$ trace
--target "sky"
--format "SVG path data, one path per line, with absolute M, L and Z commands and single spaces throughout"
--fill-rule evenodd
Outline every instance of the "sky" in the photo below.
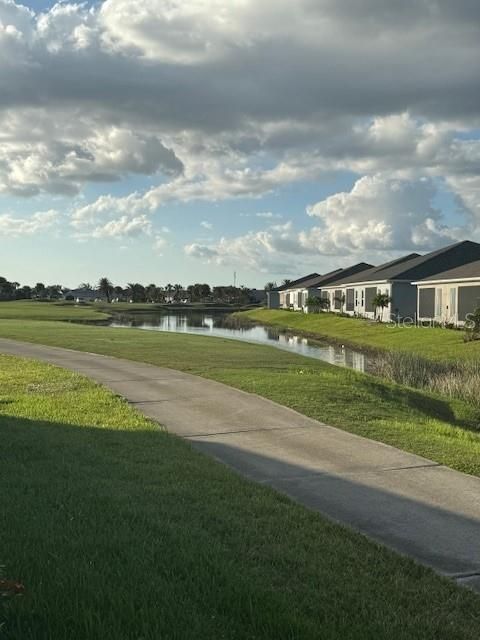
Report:
M 113 0 L 86 3 L 0 0 L 0 275 L 22 283 L 49 282 L 72 287 L 107 275 L 116 285 L 131 282 L 232 284 L 235 271 L 237 283 L 252 287 L 313 272 L 322 273 L 360 261 L 379 264 L 404 253 L 425 252 L 462 239 L 480 240 L 480 3 L 473 0 L 189 0 Z

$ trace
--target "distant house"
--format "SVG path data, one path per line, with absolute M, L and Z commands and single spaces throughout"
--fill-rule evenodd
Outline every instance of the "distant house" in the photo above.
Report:
M 329 273 L 312 280 L 308 283 L 310 288 L 304 293 L 308 293 L 308 297 L 317 297 L 323 300 L 325 305 L 325 310 L 342 311 L 344 307 L 344 293 L 341 289 L 337 288 L 337 283 L 341 282 L 350 277 L 361 277 L 361 274 L 375 267 L 369 263 L 361 262 L 345 268 L 338 269 Z M 307 308 L 305 304 L 304 310 Z
M 294 302 L 293 306 L 294 310 L 306 310 L 308 306 L 307 302 L 309 299 L 319 297 L 320 294 L 319 287 L 322 283 L 330 282 L 341 273 L 342 269 L 337 269 L 322 275 L 318 275 L 303 282 L 301 285 L 290 291 L 292 297 Z
M 418 294 L 418 320 L 423 321 L 433 321 L 444 324 L 452 324 L 462 326 L 467 318 L 468 314 L 473 312 L 480 307 L 480 259 L 461 266 L 441 272 L 413 283 L 417 286 Z
M 480 244 L 468 240 L 450 245 L 439 250 L 423 255 L 412 253 L 392 261 L 346 278 L 341 278 L 335 282 L 336 296 L 341 295 L 345 302 L 343 310 L 347 314 L 361 316 L 374 319 L 376 311 L 373 302 L 378 292 L 387 294 L 392 300 L 384 311 L 385 319 L 389 319 L 410 317 L 415 319 L 417 315 L 417 287 L 413 283 L 439 274 L 446 270 L 460 267 L 480 259 Z M 322 287 L 322 291 L 332 293 L 332 287 Z
M 375 310 L 372 302 L 378 292 L 392 296 L 392 286 L 389 280 L 395 277 L 396 273 L 401 271 L 405 268 L 405 264 L 420 256 L 414 253 L 376 267 L 373 266 L 349 275 L 342 276 L 329 286 L 322 287 L 322 297 L 330 301 L 329 310 L 331 311 L 373 318 Z M 397 287 L 397 297 L 400 298 L 402 294 L 400 287 Z M 410 283 L 408 280 L 405 286 L 410 287 Z M 387 309 L 385 313 L 389 313 L 390 309 Z
M 64 293 L 64 299 L 68 300 L 72 300 L 76 302 L 76 303 L 89 302 L 104 300 L 106 298 L 98 291 L 93 289 L 87 288 L 76 288 L 78 289 L 69 290 Z
M 287 283 L 289 284 L 282 285 L 267 293 L 268 308 L 273 308 L 294 309 L 299 308 L 299 304 L 298 296 L 300 291 L 302 291 L 302 285 L 315 277 L 319 277 L 319 273 L 312 273 Z

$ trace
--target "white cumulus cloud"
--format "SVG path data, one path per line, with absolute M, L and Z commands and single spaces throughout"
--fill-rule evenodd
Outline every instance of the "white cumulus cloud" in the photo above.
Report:
M 33 235 L 44 230 L 49 229 L 55 225 L 59 218 L 59 213 L 54 210 L 47 210 L 49 211 L 37 212 L 28 217 L 18 217 L 8 213 L 0 214 L 0 236 L 16 237 L 28 235 Z

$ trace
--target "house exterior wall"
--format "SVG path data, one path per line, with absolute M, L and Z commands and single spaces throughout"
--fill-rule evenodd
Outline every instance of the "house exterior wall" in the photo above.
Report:
M 362 286 L 355 287 L 355 292 L 358 304 L 355 307 L 355 315 L 359 315 L 371 319 L 376 319 L 376 311 L 372 304 L 372 300 L 377 293 L 383 293 L 392 296 L 392 285 L 389 283 L 375 283 L 369 282 Z M 389 320 L 391 316 L 391 303 L 388 306 L 384 308 L 382 318 Z M 377 313 L 382 314 L 381 309 Z
M 480 278 L 472 282 L 452 281 L 445 283 L 427 283 L 418 285 L 418 299 L 419 321 L 437 322 L 441 324 L 452 324 L 460 326 L 464 325 L 467 314 L 473 312 L 480 304 Z M 427 295 L 429 299 L 426 305 Z
M 291 296 L 289 291 L 282 291 L 280 292 L 279 293 L 279 302 L 280 308 L 285 309 L 290 309 L 291 300 Z
M 330 287 L 322 289 L 322 294 L 329 297 L 330 301 L 330 311 L 347 314 L 351 316 L 360 316 L 373 319 L 375 318 L 375 310 L 372 304 L 372 300 L 378 292 L 385 293 L 391 296 L 392 285 L 389 283 L 385 283 L 365 282 L 367 283 L 356 285 L 347 285 L 334 287 Z M 384 309 L 384 319 L 390 319 L 391 310 L 390 305 Z M 343 303 L 339 305 L 338 300 L 339 296 L 343 298 Z
M 319 295 L 319 290 L 315 288 L 311 288 L 307 289 L 303 288 L 299 288 L 295 289 L 280 292 L 279 303 L 282 308 L 288 309 L 292 309 L 296 311 L 306 311 L 307 307 L 306 301 L 310 297 L 315 297 Z
M 278 309 L 280 306 L 280 293 L 277 291 L 268 291 L 267 294 L 267 307 L 270 309 Z
M 289 290 L 281 291 L 279 297 L 279 303 L 281 308 L 286 309 L 298 309 L 298 299 L 299 299 L 298 295 L 300 291 L 299 289 Z

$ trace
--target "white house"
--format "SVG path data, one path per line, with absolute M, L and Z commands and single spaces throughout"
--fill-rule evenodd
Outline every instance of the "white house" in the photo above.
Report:
M 303 282 L 294 289 L 290 291 L 292 297 L 294 310 L 301 310 L 305 311 L 307 308 L 307 302 L 309 298 L 315 297 L 319 297 L 319 284 L 323 282 L 330 282 L 334 277 L 339 275 L 342 271 L 342 269 L 338 269 L 323 275 L 317 275 Z
M 340 278 L 344 278 L 372 267 L 372 265 L 363 262 L 344 268 L 339 268 L 322 275 L 313 274 L 290 283 L 279 288 L 280 294 L 280 307 L 295 310 L 307 310 L 307 302 L 309 298 L 320 297 L 324 286 L 337 282 Z
M 329 309 L 334 312 L 343 313 L 353 316 L 360 316 L 374 319 L 376 311 L 373 304 L 374 299 L 378 293 L 384 293 L 393 299 L 394 288 L 397 301 L 404 299 L 403 307 L 407 307 L 413 314 L 415 310 L 415 299 L 412 295 L 411 306 L 407 301 L 410 285 L 408 279 L 406 283 L 393 281 L 397 272 L 401 272 L 410 261 L 421 256 L 417 254 L 410 254 L 401 258 L 379 266 L 370 268 L 341 279 L 329 286 L 322 287 L 322 296 L 329 301 Z M 394 304 L 390 303 L 383 313 L 385 318 L 390 318 Z
M 343 311 L 346 305 L 346 293 L 339 284 L 350 278 L 361 278 L 363 273 L 376 267 L 368 263 L 361 262 L 328 274 L 322 278 L 318 278 L 315 284 L 317 287 L 316 296 L 325 300 L 325 306 L 324 310 L 330 310 L 339 312 Z
M 473 312 L 480 307 L 480 259 L 461 266 L 436 274 L 413 283 L 417 286 L 418 294 L 418 320 L 423 321 L 432 321 L 444 324 L 450 324 L 462 326 L 467 318 L 468 314 Z
M 96 290 L 84 287 L 66 291 L 63 297 L 68 300 L 72 300 L 77 303 L 86 302 L 93 302 L 97 300 L 105 300 L 104 296 Z
M 276 288 L 273 292 L 278 292 L 278 302 L 279 308 L 298 310 L 302 305 L 302 300 L 301 293 L 303 290 L 303 284 L 306 283 L 312 279 L 320 275 L 317 273 L 312 273 L 298 279 Z M 269 299 L 277 301 L 276 297 L 269 295 Z
M 415 320 L 417 316 L 417 281 L 436 276 L 446 270 L 460 267 L 480 259 L 480 244 L 468 240 L 450 245 L 439 250 L 423 255 L 411 254 L 347 278 L 343 278 L 327 287 L 322 287 L 322 295 L 329 296 L 333 303 L 330 308 L 334 311 L 342 311 L 350 315 L 356 315 L 373 319 L 377 312 L 372 302 L 378 293 L 386 293 L 392 300 L 382 313 L 384 321 L 410 317 Z M 344 303 L 334 302 L 339 299 Z

